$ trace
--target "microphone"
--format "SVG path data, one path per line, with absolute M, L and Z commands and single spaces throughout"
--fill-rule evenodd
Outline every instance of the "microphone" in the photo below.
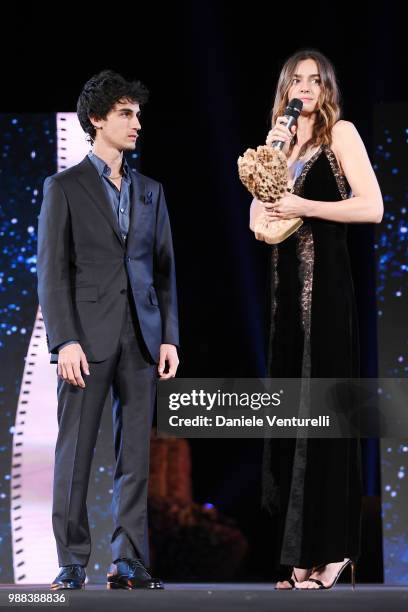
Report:
M 298 116 L 299 116 L 303 106 L 303 102 L 299 99 L 293 97 L 285 109 L 284 115 L 288 120 L 286 123 L 286 127 L 290 130 L 293 125 L 297 123 Z M 282 150 L 285 143 L 282 141 L 274 141 L 270 144 L 272 148 Z

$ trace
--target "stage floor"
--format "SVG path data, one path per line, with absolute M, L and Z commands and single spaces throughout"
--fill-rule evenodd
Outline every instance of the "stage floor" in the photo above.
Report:
M 271 612 L 275 610 L 285 612 L 314 611 L 319 612 L 344 611 L 345 605 L 349 612 L 359 611 L 382 612 L 386 608 L 393 611 L 406 611 L 408 607 L 408 586 L 388 586 L 373 584 L 357 585 L 354 593 L 349 585 L 338 585 L 334 590 L 320 591 L 274 591 L 274 584 L 198 583 L 165 583 L 165 591 L 108 591 L 105 585 L 87 584 L 83 591 L 68 592 L 69 605 L 56 604 L 45 606 L 30 604 L 38 610 L 61 607 L 73 610 L 83 610 L 89 612 L 111 611 L 166 612 Z M 11 585 L 1 584 L 0 589 L 0 605 L 6 605 L 7 593 L 28 593 L 39 592 L 50 593 L 47 585 Z M 7 609 L 11 610 L 14 606 L 9 604 Z

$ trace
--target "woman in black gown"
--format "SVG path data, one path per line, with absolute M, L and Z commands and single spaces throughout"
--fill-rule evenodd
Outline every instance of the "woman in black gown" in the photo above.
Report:
M 258 214 L 265 212 L 272 218 L 302 217 L 304 222 L 299 230 L 280 244 L 271 247 L 268 359 L 269 377 L 318 378 L 355 378 L 359 376 L 359 351 L 356 309 L 346 236 L 346 223 L 359 222 L 380 223 L 383 212 L 381 192 L 361 138 L 351 122 L 340 120 L 339 93 L 333 67 L 325 56 L 314 50 L 300 50 L 287 60 L 280 74 L 272 116 L 272 128 L 267 141 L 282 140 L 287 158 L 292 192 L 273 205 L 254 200 L 251 206 L 251 227 Z M 306 588 L 329 588 L 335 584 L 337 577 L 348 564 L 354 565 L 360 553 L 361 499 L 362 495 L 360 445 L 359 439 L 281 438 L 266 441 L 264 459 L 263 502 L 275 519 L 279 545 L 274 561 L 276 566 L 292 566 L 291 577 L 277 583 L 277 589 Z M 302 98 L 303 108 L 296 127 L 287 130 L 284 109 L 291 98 Z

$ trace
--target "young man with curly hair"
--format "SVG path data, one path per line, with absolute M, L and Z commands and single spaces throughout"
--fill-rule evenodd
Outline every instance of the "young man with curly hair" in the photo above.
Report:
M 77 111 L 80 123 L 92 145 L 92 150 L 79 164 L 46 179 L 38 229 L 38 294 L 47 333 L 47 341 L 52 363 L 57 363 L 58 431 L 55 453 L 52 520 L 61 571 L 51 585 L 52 589 L 83 588 L 91 549 L 86 500 L 92 457 L 106 396 L 111 392 L 114 426 L 115 467 L 112 506 L 114 526 L 111 542 L 113 564 L 107 578 L 108 588 L 164 588 L 161 582 L 148 573 L 147 500 L 150 436 L 157 380 L 174 377 L 178 366 L 178 323 L 174 257 L 168 213 L 161 184 L 131 169 L 125 160 L 124 151 L 134 151 L 140 128 L 140 107 L 147 101 L 148 91 L 139 81 L 129 82 L 116 73 L 106 70 L 92 77 L 85 85 L 79 97 Z

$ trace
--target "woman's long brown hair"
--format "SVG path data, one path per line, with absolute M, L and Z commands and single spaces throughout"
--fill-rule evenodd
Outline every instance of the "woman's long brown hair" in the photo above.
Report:
M 341 117 L 340 93 L 335 73 L 334 67 L 327 57 L 317 50 L 311 49 L 301 49 L 287 59 L 281 71 L 277 85 L 275 99 L 271 114 L 272 126 L 275 125 L 277 117 L 284 115 L 285 108 L 289 102 L 288 95 L 297 66 L 300 61 L 310 58 L 316 62 L 321 82 L 321 91 L 317 105 L 312 137 L 302 146 L 299 152 L 299 157 L 304 154 L 308 147 L 319 146 L 323 144 L 331 145 L 332 139 L 331 133 L 334 125 Z M 288 155 L 289 157 L 297 141 L 296 134 L 291 142 Z

